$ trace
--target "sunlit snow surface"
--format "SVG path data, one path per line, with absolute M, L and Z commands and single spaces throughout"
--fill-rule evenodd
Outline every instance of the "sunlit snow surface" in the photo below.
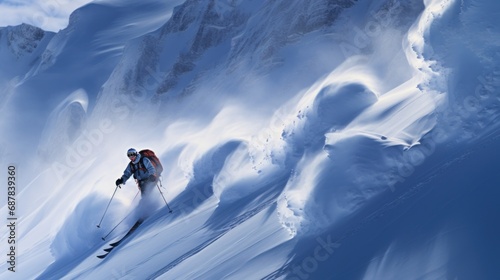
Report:
M 6 182 L 7 165 L 17 166 L 16 272 L 8 271 L 7 255 L 0 266 L 0 279 L 477 279 L 495 279 L 500 275 L 499 158 L 500 69 L 499 2 L 495 0 L 357 1 L 186 1 L 175 9 L 158 1 L 100 1 L 73 12 L 68 28 L 53 34 L 25 26 L 0 28 L 0 111 L 2 182 Z M 126 151 L 129 147 L 154 149 L 164 164 L 162 191 L 173 212 L 169 212 L 159 191 L 141 199 L 132 180 L 116 192 L 101 223 L 101 219 L 115 189 L 114 183 L 127 165 Z M 139 217 L 148 217 L 132 236 L 102 260 L 95 257 L 128 230 Z M 0 246 L 7 251 L 9 233 L 4 225 Z M 4 198 L 0 211 L 6 218 L 9 206 Z

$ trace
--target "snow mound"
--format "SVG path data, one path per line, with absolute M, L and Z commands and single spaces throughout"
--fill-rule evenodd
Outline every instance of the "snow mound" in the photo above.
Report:
M 51 246 L 51 250 L 56 262 L 62 260 L 65 258 L 79 256 L 85 253 L 90 249 L 101 243 L 101 239 L 103 230 L 91 225 L 99 223 L 98 216 L 99 210 L 104 209 L 108 202 L 104 197 L 93 194 L 82 199 L 78 204 L 71 214 L 68 215 L 65 222 L 54 237 Z

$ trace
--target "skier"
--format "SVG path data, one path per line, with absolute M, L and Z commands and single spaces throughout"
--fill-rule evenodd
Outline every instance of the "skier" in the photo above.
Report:
M 144 157 L 133 148 L 130 148 L 127 152 L 130 162 L 127 166 L 122 176 L 116 180 L 116 186 L 123 184 L 133 175 L 133 176 L 136 181 L 141 192 L 141 196 L 143 197 L 151 192 L 154 188 L 158 182 L 159 176 L 155 167 L 147 157 Z
M 134 148 L 130 148 L 127 152 L 127 155 L 130 161 L 121 177 L 116 180 L 117 189 L 122 184 L 124 184 L 132 175 L 137 183 L 141 193 L 141 198 L 134 214 L 136 222 L 126 234 L 116 242 L 110 243 L 110 248 L 103 249 L 107 253 L 96 256 L 101 259 L 105 258 L 110 252 L 126 239 L 130 237 L 149 215 L 159 207 L 159 205 L 155 205 L 155 196 L 151 193 L 159 181 L 159 178 L 163 170 L 163 166 L 154 152 L 148 149 L 144 149 L 139 152 Z M 172 211 L 159 187 L 158 189 L 170 213 L 172 213 Z M 102 238 L 103 240 L 118 226 L 115 226 L 106 236 Z M 122 223 L 130 215 L 129 213 L 118 225 Z M 96 226 L 100 228 L 100 223 Z

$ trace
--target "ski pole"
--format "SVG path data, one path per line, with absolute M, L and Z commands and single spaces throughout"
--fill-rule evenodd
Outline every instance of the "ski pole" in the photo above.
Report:
M 108 209 L 113 198 L 119 186 L 120 185 L 117 185 L 110 200 L 108 204 L 100 221 L 98 225 L 97 224 L 97 228 L 100 228 L 100 226 Z
M 103 237 L 100 239 L 105 240 L 120 224 L 131 214 L 129 213 L 126 217 L 121 220 L 116 226 L 112 228 L 110 232 L 109 232 Z
M 114 227 L 103 237 L 100 239 L 105 240 L 120 224 L 130 216 L 133 212 L 131 212 L 126 216 Z M 139 191 L 138 191 L 135 196 L 133 200 L 131 201 L 133 202 L 139 193 Z
M 161 190 L 159 185 L 158 184 L 156 185 L 165 203 L 169 210 L 169 213 L 172 213 L 173 212 L 169 205 L 168 204 L 164 196 L 162 191 Z M 161 184 L 161 180 L 159 180 L 160 186 Z

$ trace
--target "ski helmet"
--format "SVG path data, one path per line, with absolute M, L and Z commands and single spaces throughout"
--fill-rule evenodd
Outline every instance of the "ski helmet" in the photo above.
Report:
M 133 156 L 137 156 L 138 153 L 136 149 L 132 148 L 130 148 L 127 152 L 127 156 L 129 157 Z

